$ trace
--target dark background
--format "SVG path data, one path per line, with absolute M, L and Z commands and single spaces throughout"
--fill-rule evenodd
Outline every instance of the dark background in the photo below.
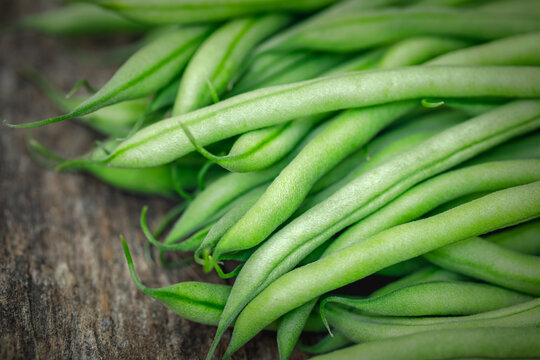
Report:
M 142 205 L 150 206 L 150 222 L 153 226 L 175 204 L 162 199 L 131 195 L 112 188 L 89 176 L 49 171 L 41 167 L 30 158 L 25 148 L 24 131 L 0 127 L 0 358 L 60 358 L 199 359 L 204 357 L 214 335 L 214 328 L 194 323 L 181 318 L 156 301 L 138 291 L 130 279 L 119 239 L 120 234 L 125 235 L 130 245 L 139 276 L 148 286 L 156 287 L 187 280 L 220 281 L 214 276 L 204 275 L 196 265 L 177 270 L 164 270 L 160 265 L 147 262 L 143 255 L 144 238 L 137 223 Z M 40 120 L 60 113 L 39 90 L 18 72 L 26 66 L 33 66 L 66 93 L 79 79 L 87 79 L 96 87 L 102 86 L 118 66 L 107 54 L 112 49 L 134 42 L 137 38 L 58 38 L 29 31 L 15 32 L 0 33 L 0 119 L 16 123 Z M 44 145 L 68 157 L 72 158 L 89 150 L 98 135 L 72 121 L 68 121 L 35 130 L 33 134 Z M 2 0 L 0 4 L 0 23 L 4 26 L 25 15 L 59 6 L 54 0 Z M 235 355 L 236 359 L 278 359 L 274 334 L 264 332 Z M 217 353 L 221 355 L 229 338 L 227 333 Z M 296 350 L 292 359 L 305 359 L 304 355 Z

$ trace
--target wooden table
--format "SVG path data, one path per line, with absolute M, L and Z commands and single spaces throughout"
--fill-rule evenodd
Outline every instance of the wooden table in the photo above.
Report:
M 174 270 L 167 270 L 146 261 L 143 255 L 144 239 L 137 222 L 142 205 L 149 205 L 151 222 L 155 224 L 174 204 L 166 200 L 132 195 L 114 189 L 88 176 L 70 173 L 57 173 L 42 168 L 30 158 L 25 148 L 24 131 L 0 127 L 0 293 L 0 358 L 147 359 L 203 359 L 211 342 L 215 328 L 194 323 L 181 318 L 156 301 L 138 291 L 130 279 L 119 239 L 121 233 L 128 239 L 139 275 L 148 286 L 156 287 L 187 280 L 220 281 L 214 276 L 204 275 L 197 266 Z M 67 92 L 78 79 L 89 79 L 93 85 L 100 86 L 111 76 L 117 64 L 106 63 L 102 56 L 110 49 L 133 40 L 129 38 L 113 39 L 61 39 L 26 31 L 0 35 L 0 118 L 13 122 L 27 122 L 60 114 L 33 84 L 17 73 L 26 66 L 32 66 L 44 74 L 58 86 Z M 97 135 L 72 121 L 36 129 L 33 135 L 46 146 L 68 157 L 75 157 L 90 149 Z M 0 6 L 1 23 L 5 24 L 26 14 L 59 6 L 52 0 L 18 0 L 3 2 Z M 274 334 L 266 333 L 259 336 L 235 355 L 236 359 L 278 359 Z M 227 334 L 218 351 L 222 355 L 231 334 Z M 305 355 L 295 351 L 293 359 L 305 359 Z

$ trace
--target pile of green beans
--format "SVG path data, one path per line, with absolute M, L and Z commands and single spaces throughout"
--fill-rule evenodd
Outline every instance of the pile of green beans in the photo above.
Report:
M 128 192 L 166 197 L 176 205 L 153 232 L 147 225 L 147 206 L 141 211 L 140 226 L 149 243 L 155 246 L 165 268 L 170 250 L 191 254 L 176 265 L 194 264 L 231 282 L 226 285 L 199 281 L 183 282 L 156 289 L 148 288 L 139 279 L 126 240 L 122 237 L 123 249 L 134 286 L 188 320 L 218 327 L 206 359 L 215 358 L 215 351 L 227 329 L 233 330 L 224 358 L 228 358 L 263 329 L 275 331 L 280 359 L 288 359 L 296 346 L 319 359 L 359 359 L 540 358 L 540 137 L 540 5 L 531 0 L 408 0 L 236 0 L 100 0 L 71 5 L 18 20 L 15 30 L 70 36 L 122 33 L 143 34 L 133 53 L 102 88 L 89 96 L 66 96 L 34 69 L 25 73 L 65 115 L 21 124 L 6 124 L 13 128 L 33 128 L 73 118 L 100 134 L 95 147 L 82 157 L 69 160 L 42 146 L 33 136 L 27 136 L 28 151 L 35 160 L 49 169 L 85 172 Z M 299 340 L 305 332 L 329 332 L 318 344 L 309 346 Z M 349 296 L 343 288 L 352 284 L 364 295 Z

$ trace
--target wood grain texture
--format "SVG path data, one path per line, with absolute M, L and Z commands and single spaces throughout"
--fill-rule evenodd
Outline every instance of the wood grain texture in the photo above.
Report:
M 131 195 L 112 188 L 90 177 L 77 174 L 56 173 L 44 169 L 31 160 L 25 148 L 24 131 L 1 127 L 0 132 L 0 326 L 0 358 L 91 359 L 203 359 L 214 335 L 214 328 L 190 322 L 179 317 L 156 301 L 139 292 L 131 282 L 122 252 L 119 237 L 121 233 L 128 239 L 139 275 L 147 285 L 157 287 L 180 281 L 193 280 L 219 281 L 216 277 L 204 275 L 198 266 L 175 270 L 166 270 L 145 260 L 143 254 L 144 239 L 138 225 L 138 219 L 142 205 L 149 205 L 153 224 L 175 204 L 165 200 Z M 11 122 L 33 121 L 59 114 L 34 85 L 19 75 L 18 71 L 25 66 L 33 66 L 67 92 L 78 79 L 87 78 L 96 86 L 102 85 L 118 66 L 102 59 L 109 49 L 127 43 L 134 39 L 61 39 L 25 31 L 0 35 L 0 117 Z M 74 157 L 85 152 L 96 138 L 96 134 L 72 121 L 37 129 L 33 133 L 39 141 L 63 155 Z M 2 25 L 11 22 L 25 14 L 59 6 L 52 0 L 18 0 L 3 2 L 0 13 Z M 278 359 L 274 333 L 263 333 L 235 355 L 236 359 Z M 223 354 L 229 333 L 220 346 L 218 354 Z M 305 359 L 305 355 L 295 351 L 293 359 Z

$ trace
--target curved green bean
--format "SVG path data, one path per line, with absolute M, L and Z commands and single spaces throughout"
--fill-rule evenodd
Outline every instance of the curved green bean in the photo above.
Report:
M 135 271 L 132 258 L 127 243 L 122 236 L 122 243 L 124 252 L 133 281 L 140 290 L 146 294 L 160 301 L 180 316 L 203 324 L 216 325 L 230 291 L 231 286 L 198 282 L 183 282 L 171 285 L 163 288 L 151 289 L 143 285 L 138 278 Z
M 540 92 L 540 69 L 532 67 L 503 67 L 420 66 L 401 69 L 366 71 L 331 76 L 293 84 L 279 86 L 252 91 L 187 114 L 167 119 L 142 129 L 117 147 L 113 153 L 103 161 L 111 166 L 122 167 L 147 167 L 169 162 L 194 150 L 192 143 L 184 133 L 182 124 L 187 126 L 198 142 L 203 146 L 245 131 L 273 125 L 294 119 L 314 114 L 347 108 L 367 106 L 396 101 L 429 97 L 536 97 Z
M 213 103 L 213 96 L 220 98 L 226 90 L 228 85 L 239 70 L 242 63 L 250 53 L 251 49 L 264 39 L 288 23 L 290 18 L 284 15 L 268 15 L 259 17 L 233 20 L 223 25 L 207 38 L 198 49 L 189 62 L 183 75 L 172 112 L 173 116 L 187 113 Z
M 499 246 L 481 238 L 472 238 L 458 243 L 446 246 L 424 255 L 429 261 L 444 268 L 515 290 L 540 296 L 540 257 L 519 253 Z
M 515 359 L 536 358 L 540 357 L 540 349 L 538 345 L 538 339 L 540 335 L 540 329 L 532 327 L 522 328 L 500 328 L 496 327 L 488 328 L 466 328 L 450 329 L 422 332 L 404 336 L 365 343 L 312 358 L 314 360 L 340 360 L 359 359 L 382 360 L 416 360 L 420 358 L 427 360 L 436 360 L 454 358 L 466 358 Z
M 305 266 L 292 270 L 271 283 L 246 306 L 238 317 L 230 344 L 226 354 L 229 356 L 258 332 L 266 325 L 282 315 L 320 295 L 360 279 L 390 265 L 425 253 L 460 240 L 516 224 L 540 216 L 540 181 L 499 191 L 470 202 L 429 218 L 397 226 L 378 234 L 363 242 L 351 246 Z M 236 288 L 240 275 L 232 291 Z M 232 297 L 232 292 L 228 300 L 228 305 Z M 242 273 L 247 269 L 245 264 Z
M 232 172 L 245 172 L 262 171 L 267 169 L 288 154 L 309 131 L 317 124 L 326 118 L 327 114 L 319 114 L 286 123 L 251 131 L 240 136 L 230 150 L 228 155 L 224 156 L 215 156 L 197 144 L 197 140 L 190 133 L 189 129 L 185 128 L 187 136 L 191 138 L 191 140 L 197 151 L 211 161 Z
M 330 296 L 323 299 L 320 305 L 320 312 L 324 319 L 324 307 L 329 303 L 336 303 L 346 306 L 367 315 L 401 316 L 468 315 L 494 310 L 532 300 L 532 297 L 513 291 L 487 284 L 469 282 L 447 281 L 436 281 L 403 287 L 380 296 L 365 298 L 351 298 L 340 296 Z
M 150 3 L 144 0 L 95 0 L 91 3 L 117 12 L 129 18 L 146 23 L 157 24 L 185 24 L 220 21 L 243 16 L 269 12 L 309 12 L 330 4 L 337 0 L 299 0 L 295 1 L 277 0 L 237 0 L 233 2 L 221 0 L 155 0 Z
M 92 128 L 106 135 L 113 137 L 123 137 L 127 136 L 137 121 L 139 121 L 145 114 L 148 103 L 148 99 L 137 99 L 123 102 L 102 108 L 92 113 L 80 118 L 80 121 Z M 30 69 L 25 73 L 43 92 L 59 110 L 66 112 L 70 112 L 83 102 L 86 98 L 70 96 L 69 98 L 45 78 L 45 77 L 35 70 Z
M 401 317 L 367 316 L 356 314 L 334 305 L 327 306 L 326 314 L 331 325 L 352 341 L 357 342 L 362 342 L 395 337 L 421 332 L 448 329 L 503 327 L 537 327 L 540 323 L 540 299 L 534 299 L 529 301 L 487 312 L 465 316 L 431 317 Z
M 418 7 L 368 10 L 364 9 L 352 10 L 304 26 L 300 29 L 293 29 L 279 34 L 262 44 L 259 51 L 279 51 L 305 49 L 334 52 L 351 52 L 382 45 L 414 36 L 446 36 L 482 40 L 491 40 L 540 30 L 538 22 L 539 16 L 535 14 L 520 14 L 492 12 L 475 9 L 457 9 L 437 7 Z
M 88 114 L 106 106 L 123 101 L 144 97 L 153 93 L 163 87 L 179 74 L 199 45 L 211 28 L 207 26 L 193 26 L 167 32 L 132 55 L 103 87 L 92 96 L 80 104 L 68 114 L 35 122 L 15 125 L 7 124 L 11 127 L 20 128 L 28 128 L 41 126 Z

